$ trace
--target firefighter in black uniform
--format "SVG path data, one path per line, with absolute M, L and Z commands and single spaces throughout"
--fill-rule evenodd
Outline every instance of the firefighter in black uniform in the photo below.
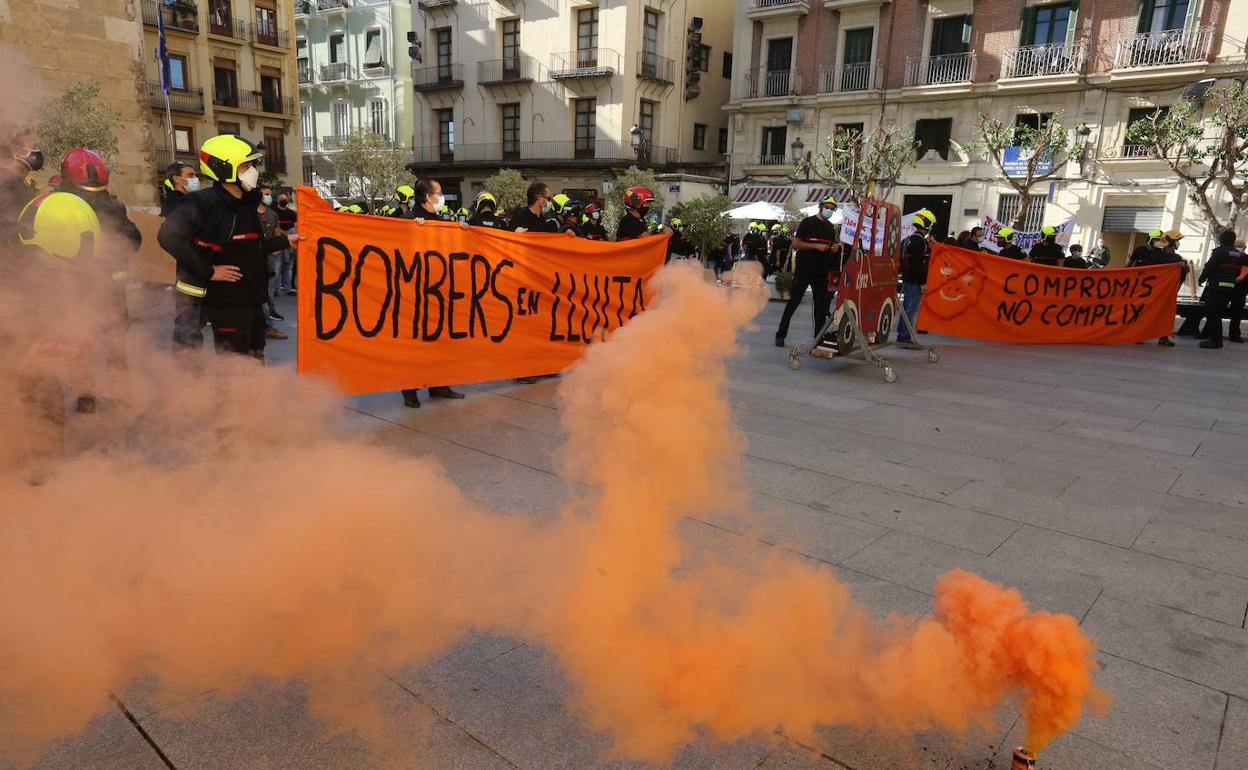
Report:
M 1186 262 L 1174 252 L 1168 252 L 1165 248 L 1165 235 L 1159 230 L 1155 230 L 1150 233 L 1150 239 L 1147 245 L 1139 247 L 1131 254 L 1127 267 L 1140 267 L 1175 263 L 1182 264 L 1182 277 L 1186 277 L 1189 269 Z M 1174 347 L 1175 343 L 1168 335 L 1158 339 L 1159 346 Z M 1219 319 L 1218 328 L 1218 343 L 1220 347 L 1221 323 Z
M 764 269 L 764 275 L 768 272 L 766 268 L 767 236 L 767 230 L 764 224 L 757 222 L 752 222 L 746 234 L 742 240 L 742 248 L 746 258 L 759 262 Z
M 609 236 L 601 223 L 602 215 L 601 209 L 595 202 L 586 205 L 582 218 L 581 227 L 581 236 L 589 240 L 607 241 Z
M 1017 260 L 1026 260 L 1026 254 L 1015 244 L 1016 232 L 1013 228 L 1005 227 L 998 230 L 998 242 L 1002 247 L 999 253 L 1000 256 Z
M 259 214 L 259 167 L 263 161 L 262 148 L 232 134 L 222 134 L 206 140 L 200 149 L 201 173 L 215 181 L 213 186 L 192 194 L 167 216 L 158 234 L 159 244 L 177 260 L 176 307 L 174 338 L 175 347 L 197 347 L 202 341 L 202 327 L 205 321 L 212 322 L 214 342 L 218 350 L 263 357 L 266 326 L 262 305 L 267 299 L 268 269 L 267 253 L 294 246 L 301 237 L 295 233 L 264 239 Z
M 474 202 L 474 213 L 468 221 L 469 226 L 486 227 L 494 229 L 507 230 L 507 226 L 503 219 L 497 215 L 497 198 L 487 190 L 478 194 Z
M 1219 245 L 1212 253 L 1201 273 L 1199 280 L 1205 287 L 1202 297 L 1206 310 L 1205 338 L 1198 346 L 1207 349 L 1222 348 L 1222 319 L 1236 290 L 1241 268 L 1248 266 L 1244 253 L 1235 247 L 1236 234 L 1231 230 L 1224 230 L 1219 237 Z
M 1049 226 L 1044 226 L 1041 231 L 1042 240 L 1033 245 L 1028 258 L 1032 263 L 1049 266 L 1060 266 L 1064 258 L 1064 253 L 1060 245 L 1056 241 L 1056 228 Z
M 579 202 L 560 192 L 552 200 L 559 233 L 569 233 L 578 237 L 582 235 L 579 222 L 583 208 Z
M 17 220 L 27 203 L 36 197 L 37 191 L 30 176 L 31 172 L 41 169 L 43 165 L 43 156 L 36 143 L 33 131 L 26 129 L 17 129 L 0 137 L 0 243 L 11 244 L 16 231 Z
M 685 224 L 681 218 L 673 218 L 670 223 L 672 234 L 668 246 L 668 262 L 673 258 L 686 258 L 692 255 L 695 250 L 693 246 L 685 237 Z
M 160 188 L 161 217 L 165 217 L 184 200 L 186 195 L 199 190 L 200 181 L 194 167 L 182 161 L 175 161 L 166 168 L 166 176 Z
M 789 229 L 787 225 L 777 223 L 771 227 L 772 234 L 770 241 L 770 264 L 774 272 L 784 270 L 787 262 L 792 241 L 789 235 Z

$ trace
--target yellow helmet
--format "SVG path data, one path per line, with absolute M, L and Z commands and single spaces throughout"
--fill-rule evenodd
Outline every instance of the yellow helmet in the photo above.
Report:
M 238 179 L 238 168 L 245 162 L 262 161 L 263 155 L 261 147 L 232 134 L 221 134 L 210 138 L 201 145 L 199 156 L 201 173 L 216 181 L 224 183 L 236 183 Z
M 1002 227 L 998 232 L 998 236 L 1007 242 L 1012 243 L 1015 235 L 1015 229 L 1008 227 Z
M 1044 226 L 1041 230 L 1041 235 L 1046 238 L 1052 236 L 1056 235 L 1057 231 L 1055 227 L 1051 226 Z
M 673 218 L 669 224 L 674 228 L 683 227 L 684 224 L 682 218 Z
M 480 210 L 481 205 L 486 202 L 490 203 L 496 210 L 498 206 L 497 199 L 493 194 L 487 191 L 483 191 L 476 196 L 473 206 L 474 210 Z
M 409 185 L 399 185 L 395 190 L 394 198 L 401 203 L 405 203 L 411 200 L 415 196 L 415 191 L 413 187 Z
M 101 236 L 99 220 L 93 209 L 82 199 L 70 193 L 56 192 L 37 197 L 25 206 L 18 218 L 18 240 L 24 245 L 37 247 L 52 256 L 68 259 L 93 256 L 96 244 Z
M 1180 230 L 1172 230 L 1167 232 L 1163 235 L 1167 240 L 1173 243 L 1179 242 L 1184 237 Z
M 936 215 L 930 210 L 925 208 L 916 213 L 916 217 L 922 217 L 927 223 L 927 227 L 929 228 L 935 224 L 937 220 Z

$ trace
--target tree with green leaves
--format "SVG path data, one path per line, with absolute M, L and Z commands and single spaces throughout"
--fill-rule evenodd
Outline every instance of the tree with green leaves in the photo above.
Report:
M 823 181 L 845 190 L 849 199 L 858 207 L 868 198 L 885 199 L 906 169 L 915 166 L 917 145 L 912 133 L 887 130 L 882 125 L 868 134 L 852 129 L 838 129 L 826 138 L 821 149 L 811 152 L 798 166 L 798 172 L 809 170 Z
M 361 198 L 371 205 L 391 197 L 394 189 L 404 180 L 411 177 L 405 167 L 405 159 L 398 151 L 394 150 L 387 139 L 364 129 L 358 129 L 342 140 L 339 151 L 330 157 L 338 174 L 340 195 L 345 191 L 345 197 Z
M 633 186 L 644 186 L 651 190 L 655 197 L 654 207 L 663 207 L 664 200 L 653 172 L 649 170 L 642 170 L 634 165 L 629 167 L 613 181 L 610 194 L 606 196 L 606 203 L 603 219 L 603 225 L 607 232 L 613 236 L 624 213 L 622 198 L 626 190 Z
M 106 106 L 100 98 L 100 84 L 95 81 L 73 83 L 59 94 L 46 100 L 38 110 L 35 131 L 49 167 L 59 168 L 66 154 L 74 148 L 81 147 L 93 150 L 109 163 L 117 156 L 118 142 L 115 130 L 121 124 L 122 112 Z
M 684 225 L 686 239 L 694 245 L 702 258 L 717 254 L 722 250 L 724 240 L 731 231 L 733 222 L 722 215 L 733 205 L 727 196 L 716 194 L 707 194 L 680 204 L 673 212 L 673 216 L 681 219 Z
M 1020 204 L 1012 224 L 1017 228 L 1024 222 L 1032 203 L 1031 190 L 1037 185 L 1048 181 L 1060 175 L 1071 158 L 1082 154 L 1085 140 L 1072 138 L 1071 131 L 1055 116 L 1036 115 L 1036 127 L 1026 123 L 1004 121 L 979 113 L 976 123 L 977 140 L 969 146 L 972 152 L 986 156 L 1004 176 L 1007 182 L 1020 196 Z M 1019 165 L 1006 158 L 1012 148 L 1017 148 Z
M 1146 119 L 1138 120 L 1128 127 L 1127 143 L 1143 147 L 1147 155 L 1165 163 L 1173 175 L 1185 184 L 1188 198 L 1198 207 L 1212 232 L 1236 228 L 1248 205 L 1248 80 L 1226 80 L 1212 86 L 1202 98 L 1185 98 L 1170 107 L 1168 111 L 1157 110 Z M 1225 216 L 1219 215 L 1220 201 L 1229 196 L 1229 209 Z
M 484 190 L 493 194 L 497 200 L 497 210 L 500 215 L 527 203 L 527 189 L 530 182 L 521 175 L 519 171 L 508 168 L 504 168 L 484 181 Z

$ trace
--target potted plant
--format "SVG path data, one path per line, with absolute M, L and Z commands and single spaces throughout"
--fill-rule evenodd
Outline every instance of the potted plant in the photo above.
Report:
M 775 288 L 781 301 L 788 301 L 789 295 L 793 282 L 794 276 L 792 272 L 781 271 L 775 274 Z

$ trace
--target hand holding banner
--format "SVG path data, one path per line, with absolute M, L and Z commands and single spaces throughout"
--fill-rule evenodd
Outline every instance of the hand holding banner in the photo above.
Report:
M 933 246 L 929 275 L 922 302 L 922 326 L 934 332 L 969 338 L 1014 343 L 1099 344 L 1126 343 L 1159 338 L 1173 333 L 1181 268 L 1179 263 L 1128 269 L 1081 270 L 1043 266 L 966 250 L 938 243 Z
M 649 281 L 665 261 L 667 237 L 645 237 L 623 243 L 596 242 L 557 234 L 522 234 L 434 221 L 420 227 L 413 221 L 335 212 L 309 187 L 298 188 L 299 231 L 307 238 L 298 246 L 298 371 L 328 375 L 348 394 L 495 380 L 559 371 L 576 361 L 587 346 L 646 308 Z

